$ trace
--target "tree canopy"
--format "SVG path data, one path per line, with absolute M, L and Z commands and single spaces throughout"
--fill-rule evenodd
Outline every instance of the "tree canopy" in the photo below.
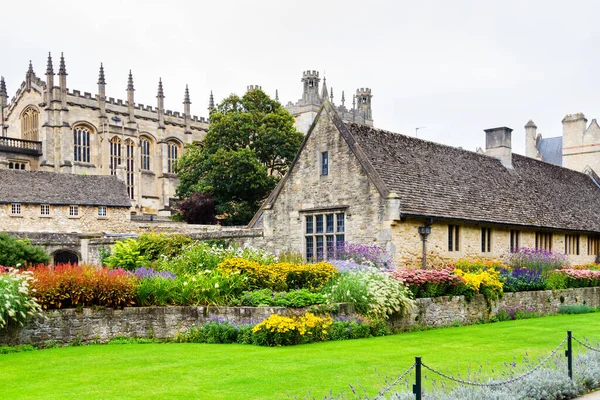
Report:
M 248 91 L 243 97 L 232 95 L 225 99 L 211 112 L 209 130 L 203 142 L 188 145 L 185 152 L 178 162 L 177 169 L 180 183 L 176 191 L 179 197 L 186 198 L 195 193 L 209 194 L 215 203 L 217 212 L 225 216 L 224 224 L 246 224 L 259 207 L 261 202 L 275 186 L 280 178 L 286 173 L 303 139 L 303 135 L 295 129 L 293 116 L 276 101 L 272 100 L 260 89 Z

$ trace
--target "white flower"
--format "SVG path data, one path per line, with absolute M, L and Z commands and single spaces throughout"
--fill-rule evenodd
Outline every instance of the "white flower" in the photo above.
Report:
M 219 288 L 219 286 L 218 282 L 216 283 L 215 283 L 214 287 L 217 288 Z
M 188 284 L 188 283 L 186 280 L 183 284 L 183 286 L 187 286 Z

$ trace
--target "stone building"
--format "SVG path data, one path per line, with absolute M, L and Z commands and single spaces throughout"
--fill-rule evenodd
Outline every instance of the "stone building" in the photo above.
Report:
M 320 81 L 319 72 L 314 70 L 308 70 L 303 72 L 301 81 L 303 85 L 303 91 L 302 98 L 295 103 L 289 102 L 285 107 L 295 118 L 296 122 L 295 125 L 297 130 L 305 134 L 308 132 L 325 99 L 329 100 L 333 106 L 333 88 L 328 92 L 325 78 L 323 78 L 323 83 L 320 94 Z M 355 122 L 368 125 L 373 127 L 373 121 L 371 104 L 373 95 L 370 88 L 359 88 L 353 96 L 352 103 L 352 108 L 348 109 L 345 105 L 345 94 L 342 90 L 341 101 L 341 105 L 334 107 L 342 120 L 349 122 Z
M 67 89 L 67 74 L 65 58 L 61 55 L 57 77 L 55 74 L 52 57 L 48 55 L 45 81 L 37 77 L 30 62 L 25 79 L 9 103 L 4 79 L 0 79 L 0 113 L 3 117 L 0 139 L 0 169 L 7 168 L 75 174 L 102 175 L 116 175 L 121 169 L 126 179 L 127 189 L 132 205 L 131 211 L 138 214 L 169 214 L 170 199 L 175 196 L 177 181 L 174 168 L 178 158 L 182 153 L 184 144 L 197 140 L 202 140 L 208 129 L 208 120 L 191 115 L 189 90 L 185 88 L 183 99 L 184 113 L 165 110 L 162 80 L 158 82 L 156 107 L 135 103 L 133 75 L 129 72 L 126 101 L 106 97 L 106 83 L 103 65 L 99 68 L 98 95 Z
M 508 252 L 527 247 L 566 253 L 575 264 L 594 261 L 600 248 L 600 189 L 588 175 L 511 152 L 511 129 L 505 127 L 486 130 L 486 153 L 481 154 L 377 129 L 365 125 L 343 121 L 329 101 L 325 100 L 290 169 L 251 222 L 251 226 L 262 226 L 267 245 L 280 250 L 300 252 L 308 259 L 326 258 L 335 252 L 335 245 L 344 241 L 363 244 L 376 243 L 386 248 L 399 266 L 437 265 L 466 257 L 497 258 Z
M 28 171 L 0 169 L 0 224 L 2 231 L 15 232 L 114 233 L 130 232 L 132 229 L 129 210 L 131 204 L 125 183 L 113 176 L 97 176 L 59 173 L 40 171 Z
M 526 144 L 526 156 L 536 158 L 557 165 L 579 171 L 592 172 L 596 174 L 600 172 L 600 127 L 595 118 L 589 123 L 583 113 L 567 114 L 562 121 L 562 136 L 544 138 L 541 134 L 537 132 L 537 127 L 531 119 L 525 126 Z

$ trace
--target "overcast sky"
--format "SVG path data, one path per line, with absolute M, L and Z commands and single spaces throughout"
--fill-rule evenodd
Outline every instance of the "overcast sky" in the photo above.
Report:
M 372 87 L 374 126 L 410 135 L 420 126 L 419 137 L 472 150 L 485 144 L 483 129 L 500 126 L 513 128 L 513 151 L 524 152 L 524 125 L 531 117 L 545 137 L 560 135 L 562 118 L 568 113 L 583 112 L 590 119 L 600 116 L 600 58 L 598 54 L 600 1 L 517 0 L 487 1 L 353 1 L 228 0 L 210 1 L 34 1 L 4 1 L 1 8 L 2 34 L 0 41 L 0 71 L 12 96 L 24 78 L 30 58 L 37 76 L 44 78 L 47 52 L 53 53 L 56 71 L 61 50 L 66 56 L 69 88 L 96 93 L 99 62 L 104 62 L 108 96 L 125 99 L 128 69 L 133 70 L 136 102 L 155 105 L 158 77 L 163 77 L 167 108 L 181 111 L 185 84 L 189 84 L 193 114 L 206 117 L 210 89 L 218 102 L 231 93 L 244 93 L 247 85 L 258 84 L 272 97 L 278 88 L 281 102 L 297 101 L 302 95 L 301 75 L 304 70 L 319 70 L 334 90 L 334 103 L 338 103 L 344 89 L 348 106 L 357 87 Z

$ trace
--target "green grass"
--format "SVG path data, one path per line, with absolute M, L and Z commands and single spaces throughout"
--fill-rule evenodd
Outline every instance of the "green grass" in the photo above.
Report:
M 384 376 L 393 377 L 407 369 L 418 354 L 430 366 L 450 373 L 465 372 L 485 364 L 490 369 L 526 356 L 545 356 L 558 345 L 570 329 L 577 338 L 600 339 L 600 313 L 581 315 L 562 315 L 533 319 L 408 333 L 385 337 L 349 341 L 320 343 L 291 347 L 268 348 L 247 345 L 159 344 L 103 345 L 61 348 L 0 355 L 0 390 L 2 399 L 54 399 L 65 398 L 106 399 L 170 399 L 191 398 L 214 399 L 286 399 L 288 394 L 302 398 L 309 393 L 320 399 L 331 390 L 335 393 L 348 392 L 348 383 L 359 383 L 373 394 L 380 386 Z

